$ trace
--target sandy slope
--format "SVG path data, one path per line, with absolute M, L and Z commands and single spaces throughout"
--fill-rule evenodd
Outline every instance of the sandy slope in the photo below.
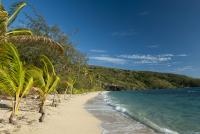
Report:
M 43 123 L 37 123 L 30 125 L 26 125 L 22 126 L 20 130 L 14 133 L 17 134 L 100 134 L 101 132 L 100 125 L 100 121 L 93 116 L 85 110 L 84 105 L 88 100 L 96 96 L 99 93 L 91 93 L 84 95 L 80 95 L 74 96 L 69 100 L 68 101 L 64 100 L 58 107 L 52 110 L 47 110 L 48 114 L 45 122 Z

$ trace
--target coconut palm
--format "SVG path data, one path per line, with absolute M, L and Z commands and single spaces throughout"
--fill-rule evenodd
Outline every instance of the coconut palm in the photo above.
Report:
M 40 59 L 40 60 L 42 64 L 42 69 L 37 67 L 30 67 L 33 69 L 28 72 L 33 76 L 34 80 L 34 86 L 38 87 L 37 88 L 38 94 L 39 92 L 40 100 L 41 100 L 39 113 L 41 113 L 41 116 L 39 120 L 41 122 L 43 122 L 45 114 L 45 112 L 44 108 L 45 102 L 49 94 L 55 92 L 57 87 L 60 80 L 60 78 L 56 75 L 53 64 L 51 62 L 45 55 L 42 55 Z
M 70 90 L 70 95 L 74 94 L 73 93 L 74 85 L 76 83 L 76 79 L 75 78 L 71 78 L 71 76 L 66 82 L 66 83 Z
M 32 34 L 31 30 L 23 28 L 11 29 L 10 28 L 11 24 L 14 22 L 17 17 L 19 13 L 26 5 L 26 3 L 24 2 L 20 2 L 13 5 L 10 12 L 7 12 L 1 3 L 0 4 L 0 42 L 10 42 L 14 44 L 16 43 L 21 44 L 35 44 L 33 45 L 42 44 L 47 44 L 52 47 L 55 48 L 60 51 L 63 52 L 63 47 L 58 43 L 54 41 L 49 38 L 41 36 L 37 36 Z
M 17 118 L 16 118 L 20 105 L 20 103 L 23 97 L 28 93 L 32 86 L 33 82 L 33 78 L 28 76 L 28 72 L 27 68 L 25 68 L 21 60 L 20 60 L 18 52 L 14 45 L 10 43 L 5 43 L 7 44 L 2 44 L 0 50 L 0 90 L 1 90 L 5 93 L 7 93 L 11 98 L 12 96 L 12 112 L 10 116 L 9 121 L 10 123 L 15 124 Z

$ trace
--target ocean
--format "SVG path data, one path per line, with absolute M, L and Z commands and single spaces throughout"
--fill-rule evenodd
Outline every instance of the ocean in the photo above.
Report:
M 105 92 L 101 94 L 96 98 L 90 101 L 86 107 L 89 111 L 102 120 L 102 129 L 104 130 L 103 134 L 151 134 L 155 133 L 174 134 L 200 134 L 200 88 L 187 88 L 183 89 L 162 89 L 156 90 L 134 91 L 117 91 Z

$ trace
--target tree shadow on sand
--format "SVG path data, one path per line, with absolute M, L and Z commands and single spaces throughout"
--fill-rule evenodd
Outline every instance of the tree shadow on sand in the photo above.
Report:
M 4 104 L 0 103 L 0 109 L 5 110 L 12 110 L 12 107 L 6 104 Z

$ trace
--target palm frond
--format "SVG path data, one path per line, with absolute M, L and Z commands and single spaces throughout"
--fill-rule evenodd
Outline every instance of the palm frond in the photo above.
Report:
M 19 13 L 26 5 L 26 3 L 24 2 L 18 2 L 20 3 L 16 3 L 11 7 L 11 11 L 9 12 L 8 25 L 8 27 L 11 23 L 12 25 L 12 23 L 16 18 Z
M 41 55 L 40 58 L 40 60 L 43 64 L 45 68 L 45 69 L 47 72 L 53 74 L 51 75 L 56 75 L 54 67 L 52 63 L 47 56 L 43 55 Z
M 32 67 L 30 68 L 29 68 L 27 72 L 29 76 L 33 77 L 34 82 L 34 86 L 41 87 L 41 88 L 45 86 L 45 82 L 43 77 L 43 73 L 41 69 L 36 67 Z
M 19 35 L 17 36 L 10 36 L 8 40 L 13 43 L 23 44 L 27 44 L 42 45 L 48 45 L 52 48 L 58 50 L 62 55 L 64 50 L 63 48 L 60 44 L 47 37 L 42 36 L 30 35 Z
M 14 46 L 14 45 L 10 43 L 5 43 L 7 44 L 2 45 L 2 49 L 0 49 L 0 62 L 1 66 L 0 71 L 0 79 L 1 87 L 7 88 L 7 93 L 9 93 L 9 95 L 15 95 L 15 93 L 19 95 L 24 93 L 22 92 L 26 90 L 26 93 L 23 94 L 25 94 L 29 91 L 27 85 L 25 89 L 24 90 L 24 85 L 26 82 L 26 69 L 24 69 L 23 65 L 19 57 L 19 54 L 17 50 Z M 29 79 L 29 84 L 31 83 Z M 29 86 L 31 86 L 30 84 Z
M 1 90 L 11 96 L 13 96 L 16 92 L 16 86 L 14 82 L 12 80 L 7 71 L 6 71 L 2 69 L 0 69 L 0 90 Z
M 6 33 L 7 29 L 7 25 L 8 13 L 4 10 L 2 5 L 0 5 L 0 30 L 1 28 L 0 32 L 0 36 L 4 35 Z
M 58 84 L 60 80 L 61 79 L 57 76 L 56 76 L 54 81 L 48 91 L 48 93 L 51 93 L 55 91 L 57 86 L 58 86 Z
M 50 87 L 54 81 L 53 77 L 48 74 L 47 73 L 47 78 L 44 80 L 46 81 L 45 90 L 44 92 L 48 94 L 48 91 Z
M 25 87 L 24 88 L 23 92 L 21 96 L 21 97 L 25 97 L 23 96 L 27 95 L 31 88 L 33 84 L 33 78 L 31 77 L 28 81 Z
M 24 73 L 22 72 L 23 68 L 22 62 L 20 60 L 18 51 L 16 49 L 13 44 L 9 43 L 7 43 L 3 45 L 1 50 L 0 51 L 0 63 L 4 68 L 4 70 L 6 70 L 10 76 L 13 82 L 17 85 L 18 85 L 25 80 L 20 79 L 23 77 Z
M 24 28 L 19 28 L 6 32 L 6 36 L 11 36 L 24 35 L 32 35 L 32 31 L 28 29 Z
M 12 67 L 21 68 L 22 63 L 20 59 L 19 54 L 17 50 L 14 45 L 10 43 L 5 43 L 7 44 L 4 44 L 2 48 L 3 48 L 3 53 L 0 54 L 1 58 L 3 58 L 6 65 L 10 65 L 8 64 L 6 64 L 6 62 L 13 63 L 12 65 L 14 66 Z

